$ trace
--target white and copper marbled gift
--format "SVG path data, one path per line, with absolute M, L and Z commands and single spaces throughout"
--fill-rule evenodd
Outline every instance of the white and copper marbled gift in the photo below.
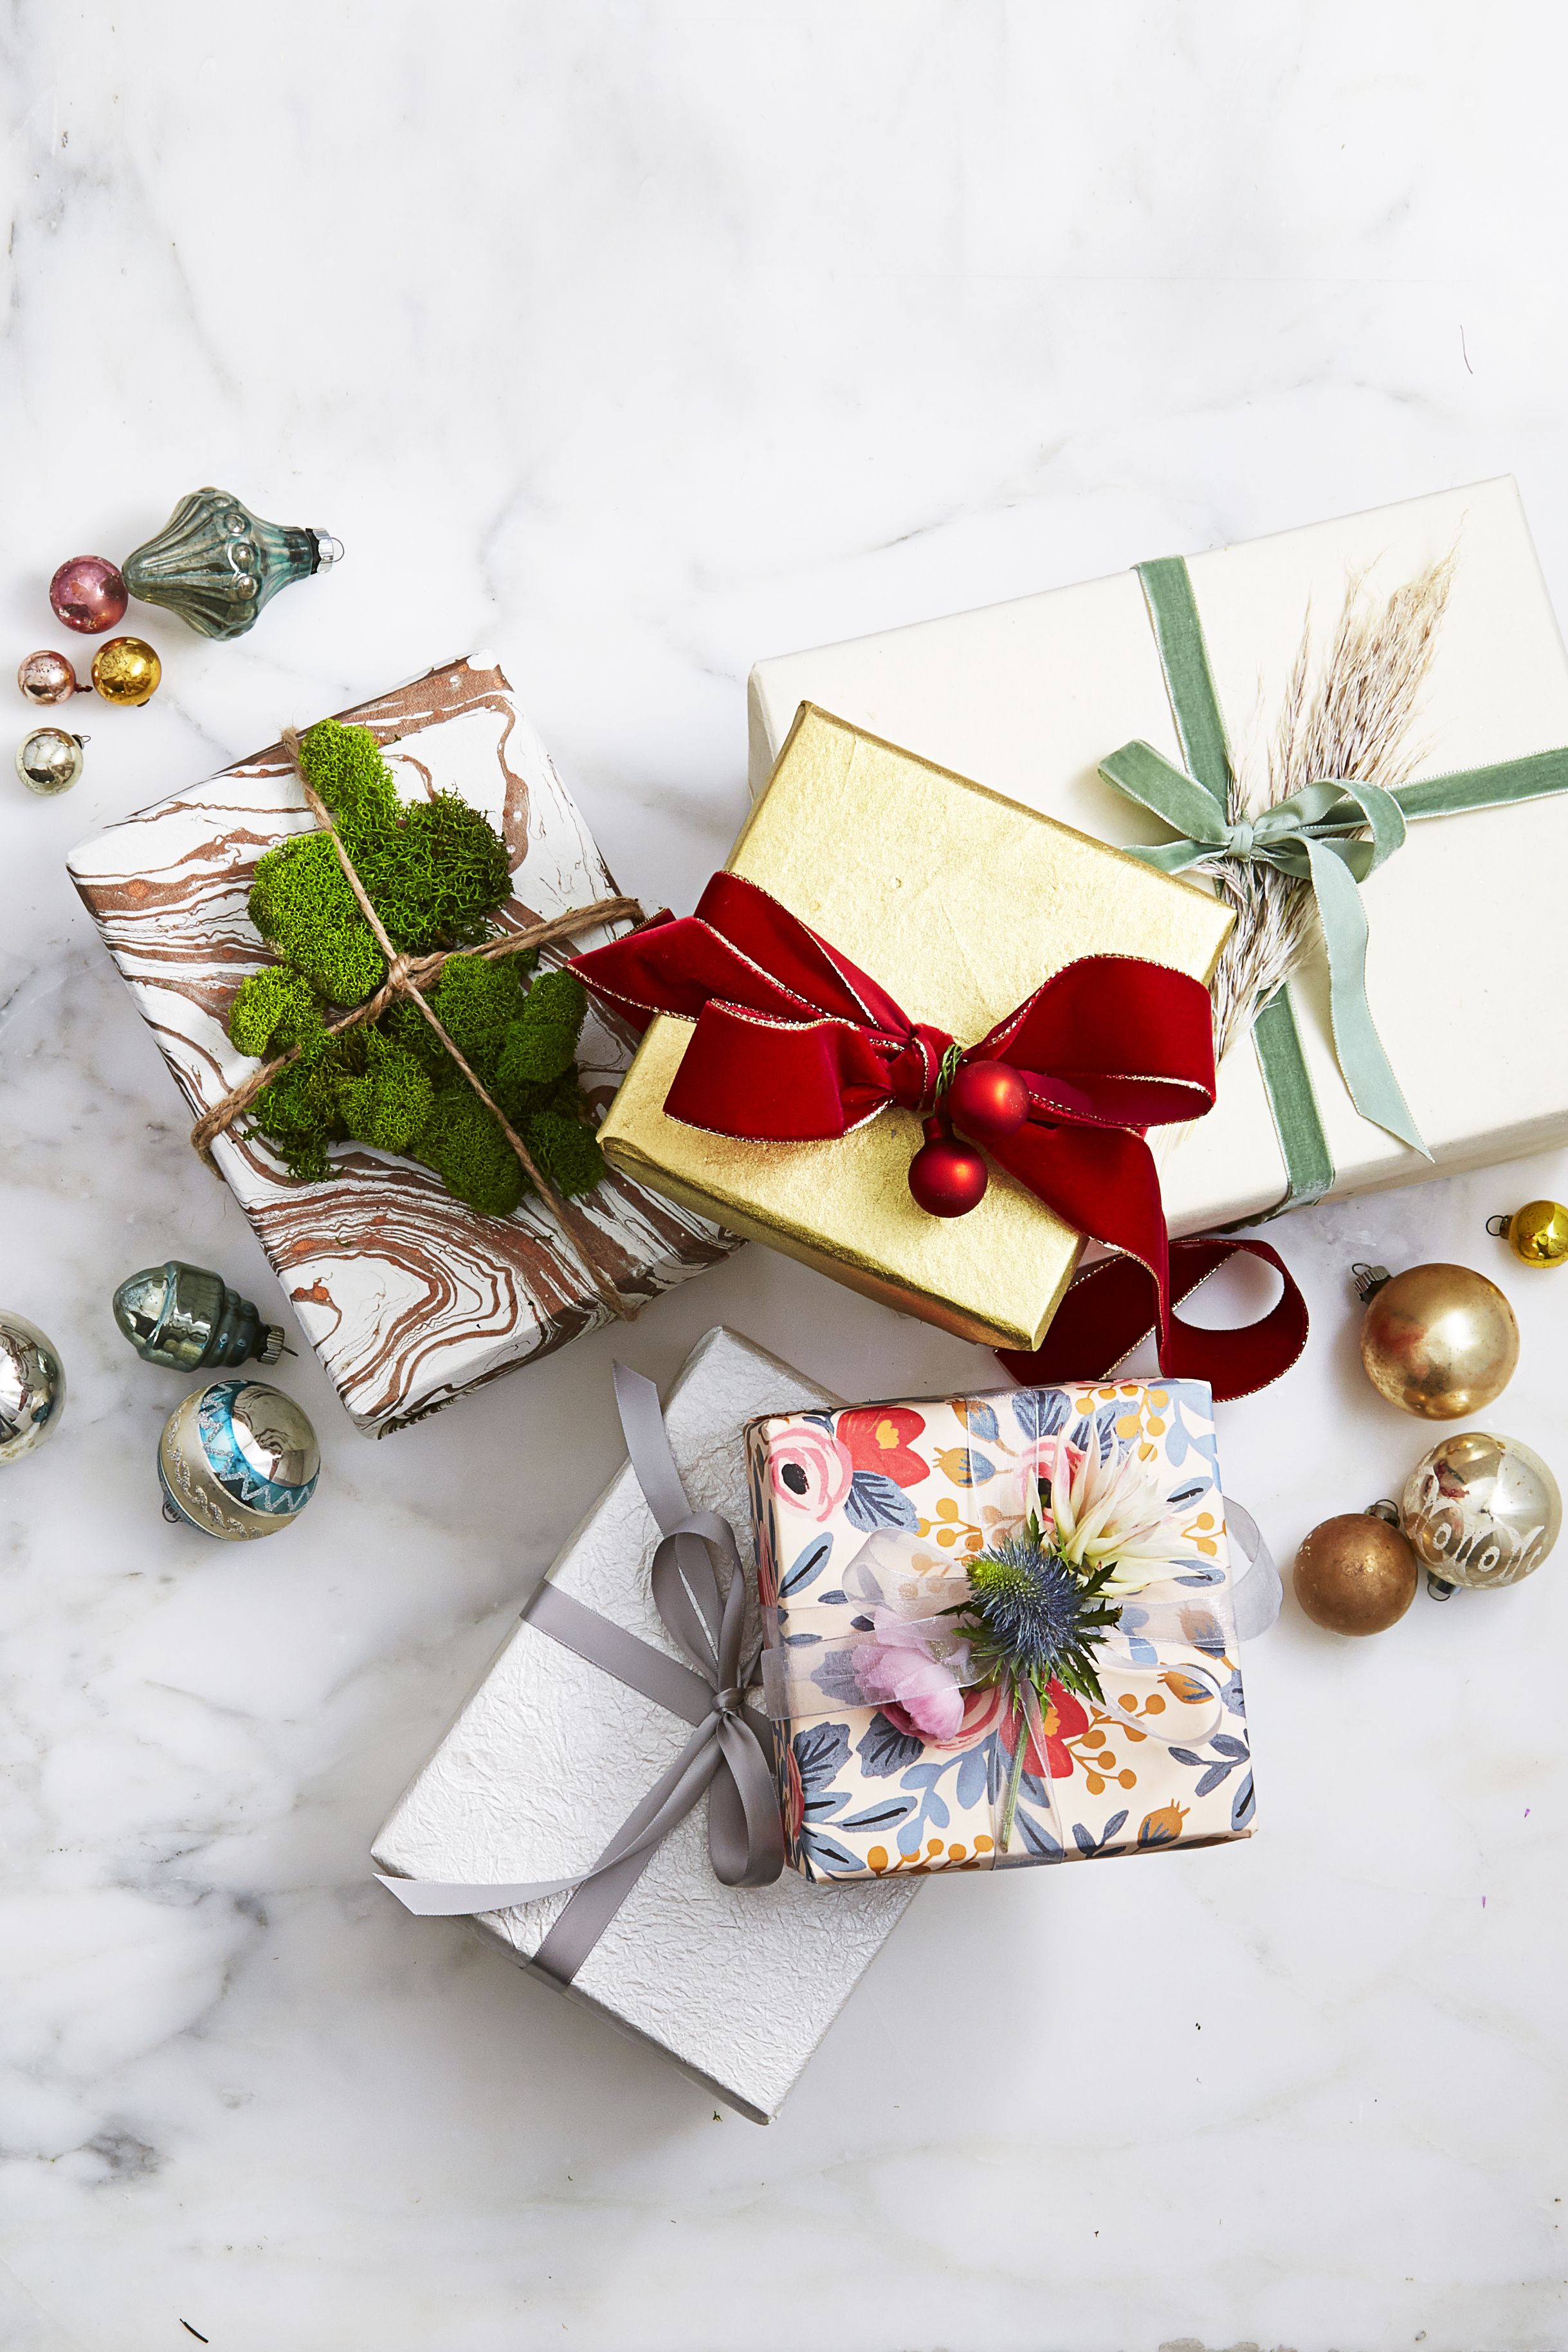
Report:
M 356 1142 L 333 1148 L 334 1177 L 323 1184 L 293 1181 L 263 1137 L 229 1130 L 213 1152 L 272 1262 L 304 1329 L 357 1426 L 379 1435 L 437 1409 L 460 1392 L 553 1349 L 609 1317 L 579 1258 L 537 1199 L 504 1220 L 482 1215 L 452 1197 L 431 1171 Z M 254 1066 L 231 1045 L 224 1024 L 239 983 L 270 959 L 246 910 L 256 864 L 268 848 L 314 823 L 285 752 L 277 745 L 125 820 L 75 850 L 68 867 L 194 1111 L 208 1110 Z M 514 896 L 498 919 L 521 927 L 614 894 L 616 886 L 539 738 L 517 710 L 501 670 L 478 658 L 451 663 L 340 717 L 374 731 L 405 798 L 451 788 L 488 815 L 509 845 Z M 722 1256 L 732 1243 L 704 1220 L 615 1174 L 576 1204 L 598 1237 L 605 1264 L 623 1297 L 643 1303 Z M 602 1105 L 614 1094 L 629 1059 L 629 1048 L 590 1011 L 578 1055 L 585 1090 Z M 605 929 L 552 952 L 555 960 L 614 934 Z

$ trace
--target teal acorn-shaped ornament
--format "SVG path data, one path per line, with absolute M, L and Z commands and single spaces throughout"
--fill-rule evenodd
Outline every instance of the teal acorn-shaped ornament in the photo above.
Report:
M 279 526 L 258 518 L 228 492 L 208 486 L 182 499 L 163 530 L 136 550 L 121 568 L 131 595 L 171 610 L 200 634 L 221 641 L 235 638 L 250 630 L 266 604 L 282 588 L 330 566 L 342 557 L 342 546 L 332 535 L 312 529 Z
M 226 1285 L 218 1274 L 179 1261 L 140 1271 L 122 1282 L 114 1294 L 113 1311 L 118 1328 L 145 1362 L 181 1370 L 238 1365 L 252 1357 L 269 1366 L 284 1352 L 285 1336 L 282 1327 L 264 1322 L 257 1307 Z
M 291 1524 L 310 1498 L 319 1476 L 320 1454 L 314 1430 L 302 1410 L 283 1392 L 258 1381 L 226 1379 L 193 1391 L 169 1416 L 159 1442 L 158 1465 L 165 1519 L 187 1524 L 221 1541 L 246 1541 L 270 1535 Z

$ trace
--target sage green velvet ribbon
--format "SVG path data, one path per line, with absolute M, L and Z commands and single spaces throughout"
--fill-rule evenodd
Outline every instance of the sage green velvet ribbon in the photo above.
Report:
M 1365 989 L 1367 919 L 1359 885 L 1403 845 L 1409 822 L 1551 796 L 1568 789 L 1568 747 L 1388 789 L 1352 778 L 1315 781 L 1252 817 L 1230 818 L 1231 760 L 1186 562 L 1177 556 L 1138 566 L 1186 769 L 1139 740 L 1125 745 L 1100 763 L 1106 781 L 1167 823 L 1178 839 L 1130 852 L 1167 874 L 1221 861 L 1264 864 L 1308 883 L 1314 895 L 1328 958 L 1334 1052 L 1349 1094 L 1360 1115 L 1430 1158 L 1377 1032 Z M 1285 983 L 1254 1021 L 1254 1040 L 1286 1167 L 1288 1192 L 1275 1213 L 1321 1197 L 1333 1183 L 1334 1167 Z

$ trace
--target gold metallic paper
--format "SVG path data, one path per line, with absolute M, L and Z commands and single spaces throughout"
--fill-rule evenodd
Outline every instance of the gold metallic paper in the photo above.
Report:
M 1215 898 L 805 703 L 728 864 L 765 889 L 877 979 L 911 1015 L 973 1042 L 1068 962 L 1100 952 L 1137 956 L 1208 981 L 1233 918 Z M 795 1144 L 739 1142 L 683 1126 L 664 1116 L 663 1102 L 691 1033 L 689 1024 L 662 1016 L 652 1023 L 599 1134 L 608 1159 L 633 1178 L 879 1300 L 982 1344 L 1016 1349 L 1037 1347 L 1075 1268 L 1083 1241 L 994 1162 L 985 1200 L 966 1217 L 942 1221 L 921 1211 L 908 1190 L 908 1166 L 921 1139 L 919 1120 L 895 1107 L 843 1139 Z

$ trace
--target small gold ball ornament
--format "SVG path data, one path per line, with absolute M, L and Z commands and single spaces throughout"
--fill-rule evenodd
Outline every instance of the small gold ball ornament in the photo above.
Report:
M 1358 1266 L 1352 1270 L 1367 1307 L 1360 1337 L 1362 1359 L 1369 1378 L 1387 1401 L 1419 1418 L 1458 1420 L 1483 1409 L 1504 1390 L 1517 1367 L 1520 1342 L 1517 1322 L 1506 1296 L 1485 1276 L 1463 1265 L 1433 1262 L 1390 1277 L 1383 1267 Z
M 1509 1586 L 1530 1575 L 1550 1554 L 1561 1528 L 1562 1500 L 1552 1471 L 1531 1448 L 1511 1438 L 1474 1431 L 1448 1436 L 1419 1461 L 1406 1484 L 1400 1506 L 1401 1525 L 1417 1553 L 1441 1584 L 1483 1590 Z
M 82 747 L 88 739 L 52 726 L 35 729 L 19 746 L 15 759 L 18 776 L 29 790 L 41 796 L 52 796 L 67 791 L 79 780 L 83 769 Z
M 1380 1633 L 1394 1624 L 1408 1610 L 1418 1586 L 1418 1567 L 1415 1550 L 1399 1528 L 1373 1512 L 1331 1517 L 1310 1532 L 1298 1550 L 1293 1579 L 1296 1597 L 1305 1614 L 1318 1626 L 1339 1634 L 1361 1636 Z
M 1517 1256 L 1529 1265 L 1550 1266 L 1568 1262 L 1568 1205 L 1544 1199 L 1529 1202 L 1510 1214 L 1500 1214 L 1487 1220 L 1487 1231 L 1500 1237 L 1505 1237 Z
M 138 707 L 148 702 L 159 685 L 162 673 L 160 657 L 150 645 L 135 636 L 117 636 L 107 641 L 94 656 L 90 672 L 93 688 L 105 701 L 119 706 Z

